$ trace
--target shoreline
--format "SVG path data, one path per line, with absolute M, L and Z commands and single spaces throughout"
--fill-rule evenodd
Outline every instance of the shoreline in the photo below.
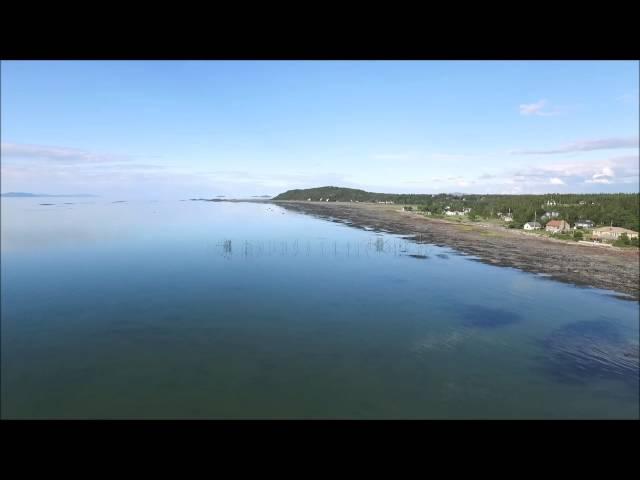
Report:
M 480 222 L 456 223 L 441 219 L 431 219 L 417 213 L 398 211 L 401 206 L 364 203 L 291 201 L 285 200 L 271 200 L 267 203 L 273 203 L 286 209 L 349 225 L 358 228 L 365 228 L 403 235 L 414 241 L 453 248 L 463 253 L 477 257 L 479 261 L 492 265 L 511 267 L 533 273 L 543 274 L 549 278 L 571 284 L 614 291 L 626 295 L 617 297 L 627 300 L 640 300 L 640 258 L 638 249 L 602 248 L 529 234 L 519 230 L 510 230 Z

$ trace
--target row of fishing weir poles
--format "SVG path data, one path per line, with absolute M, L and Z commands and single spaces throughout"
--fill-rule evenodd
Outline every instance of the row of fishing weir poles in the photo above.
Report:
M 411 241 L 402 239 L 385 239 L 379 236 L 366 241 L 356 242 L 347 242 L 320 240 L 276 240 L 256 241 L 252 240 L 234 241 L 226 239 L 217 244 L 219 252 L 224 258 L 231 258 L 235 255 L 244 257 L 281 256 L 310 256 L 315 253 L 322 256 L 349 257 L 355 257 L 385 254 L 400 256 L 404 255 L 427 259 L 431 245 L 415 243 Z

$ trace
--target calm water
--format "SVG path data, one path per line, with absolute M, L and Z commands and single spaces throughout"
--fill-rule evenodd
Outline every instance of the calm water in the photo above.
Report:
M 610 292 L 576 287 L 512 269 L 486 265 L 448 249 L 410 243 L 397 236 L 363 230 L 294 213 L 273 205 L 190 202 L 112 202 L 102 199 L 2 199 L 2 285 L 1 392 L 2 418 L 638 418 L 638 303 L 614 298 Z

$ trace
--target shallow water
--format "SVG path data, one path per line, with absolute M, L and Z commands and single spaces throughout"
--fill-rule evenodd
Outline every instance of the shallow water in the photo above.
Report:
M 275 205 L 214 202 L 112 202 L 103 199 L 41 206 L 36 199 L 2 199 L 2 378 L 2 418 L 638 418 L 638 302 L 618 299 L 611 292 L 572 286 L 518 270 L 482 264 L 450 249 L 413 243 L 393 235 L 364 230 L 287 211 Z

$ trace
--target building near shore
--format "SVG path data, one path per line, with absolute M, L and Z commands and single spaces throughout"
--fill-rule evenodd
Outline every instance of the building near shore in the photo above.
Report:
M 626 234 L 629 239 L 638 238 L 639 233 L 625 228 L 608 226 L 610 227 L 603 227 L 597 228 L 593 230 L 592 234 L 595 239 L 606 240 L 617 240 L 622 234 Z
M 563 220 L 551 220 L 546 224 L 545 230 L 552 233 L 558 233 L 570 230 L 570 224 Z
M 533 221 L 535 222 L 529 222 L 525 223 L 523 228 L 526 230 L 534 230 L 541 229 L 542 227 L 540 223 Z

